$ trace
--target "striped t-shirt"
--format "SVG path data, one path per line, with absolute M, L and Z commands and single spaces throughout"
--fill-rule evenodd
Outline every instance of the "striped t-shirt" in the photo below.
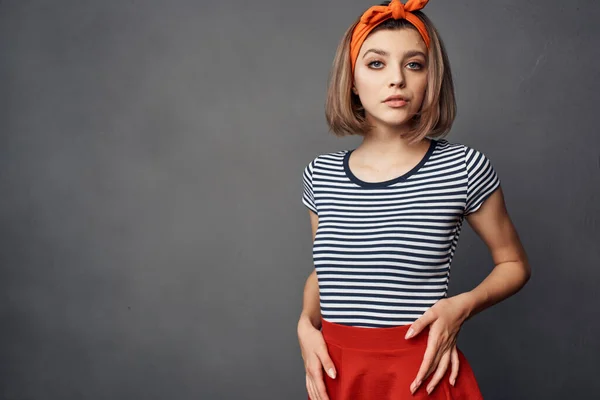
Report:
M 382 182 L 365 182 L 356 177 L 349 168 L 348 160 L 352 150 L 343 150 L 319 155 L 304 168 L 302 203 L 320 217 L 313 247 L 313 259 L 318 278 L 321 314 L 325 320 L 339 324 L 367 327 L 387 327 L 411 324 L 439 300 L 447 296 L 450 268 L 465 216 L 477 210 L 501 183 L 489 159 L 481 152 L 465 145 L 440 139 L 432 141 L 426 154 L 416 166 L 404 175 Z

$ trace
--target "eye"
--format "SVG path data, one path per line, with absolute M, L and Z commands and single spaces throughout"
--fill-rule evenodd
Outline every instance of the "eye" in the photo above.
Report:
M 416 69 L 418 70 L 423 68 L 423 65 L 421 63 L 417 62 L 413 62 L 415 61 L 408 63 L 409 67 L 410 65 L 414 65 L 417 67 L 412 67 L 409 69 Z
M 373 68 L 376 69 L 380 69 L 381 67 L 374 66 L 373 64 L 377 64 L 377 63 L 382 65 L 383 64 L 382 62 L 378 60 L 374 60 L 367 64 L 368 66 Z

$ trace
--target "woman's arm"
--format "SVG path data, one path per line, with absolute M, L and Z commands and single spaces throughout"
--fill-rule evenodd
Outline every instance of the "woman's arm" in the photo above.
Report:
M 469 224 L 488 247 L 495 266 L 491 273 L 475 288 L 464 294 L 468 304 L 467 313 L 467 319 L 487 308 L 509 297 L 517 292 L 527 283 L 531 275 L 531 269 L 524 249 L 514 226 L 506 209 L 502 188 L 498 188 L 481 206 L 480 209 L 466 217 Z
M 321 331 L 321 324 L 320 301 L 317 276 L 314 270 L 309 276 L 304 288 L 303 307 L 298 324 L 298 337 L 306 372 L 306 386 L 310 399 L 329 400 L 324 380 L 323 371 L 325 370 L 332 379 L 335 379 L 336 373 L 336 369 L 329 355 L 327 346 Z M 313 242 L 315 238 L 318 224 L 318 215 L 309 209 L 312 230 Z
M 316 270 L 313 270 L 307 279 L 304 287 L 303 298 L 303 306 L 298 325 L 298 329 L 312 328 L 321 329 L 321 321 L 320 304 L 318 284 Z M 313 242 L 315 238 L 318 225 L 318 216 L 313 211 L 309 210 Z
M 303 307 L 299 321 L 299 329 L 305 328 L 307 327 L 319 329 L 321 328 L 321 318 L 319 296 L 318 283 L 316 273 L 314 270 L 309 276 L 305 284 L 303 296 Z
M 514 226 L 507 212 L 501 186 L 481 205 L 479 209 L 465 217 L 473 229 L 485 243 L 489 250 L 495 266 L 489 275 L 474 289 L 448 298 L 441 299 L 413 323 L 407 334 L 407 338 L 413 337 L 420 333 L 427 325 L 431 326 L 427 346 L 422 364 L 410 389 L 414 393 L 435 370 L 435 374 L 428 385 L 427 391 L 432 391 L 442 378 L 450 364 L 452 364 L 450 383 L 454 384 L 458 371 L 458 357 L 456 353 L 456 337 L 463 323 L 479 312 L 518 292 L 530 278 L 531 272 L 527 257 Z

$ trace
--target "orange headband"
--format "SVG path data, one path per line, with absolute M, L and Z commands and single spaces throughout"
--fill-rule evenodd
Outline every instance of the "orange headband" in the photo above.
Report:
M 422 9 L 428 2 L 428 0 L 408 0 L 406 4 L 402 4 L 400 0 L 391 0 L 388 6 L 373 6 L 363 13 L 359 22 L 354 29 L 351 40 L 350 51 L 353 72 L 360 48 L 362 44 L 370 32 L 378 25 L 386 20 L 393 18 L 396 19 L 405 19 L 415 26 L 422 37 L 428 49 L 429 48 L 430 40 L 427 30 L 423 22 L 415 15 L 410 12 Z

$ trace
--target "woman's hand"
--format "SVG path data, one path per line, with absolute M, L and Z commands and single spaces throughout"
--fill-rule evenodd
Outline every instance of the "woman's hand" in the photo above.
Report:
M 469 317 L 469 298 L 467 292 L 457 296 L 441 299 L 412 324 L 407 334 L 407 339 L 415 336 L 423 330 L 427 325 L 431 324 L 429 332 L 428 342 L 423 361 L 417 375 L 410 388 L 413 394 L 432 372 L 436 372 L 426 389 L 430 394 L 447 371 L 449 364 L 453 365 L 449 384 L 454 385 L 458 374 L 459 362 L 458 352 L 456 344 L 457 336 L 464 322 Z
M 309 324 L 299 324 L 298 329 L 298 336 L 306 372 L 306 387 L 311 400 L 329 400 L 326 390 L 323 375 L 323 370 L 328 371 L 328 375 L 332 378 L 335 378 L 335 367 L 329 355 L 325 341 L 320 330 Z

